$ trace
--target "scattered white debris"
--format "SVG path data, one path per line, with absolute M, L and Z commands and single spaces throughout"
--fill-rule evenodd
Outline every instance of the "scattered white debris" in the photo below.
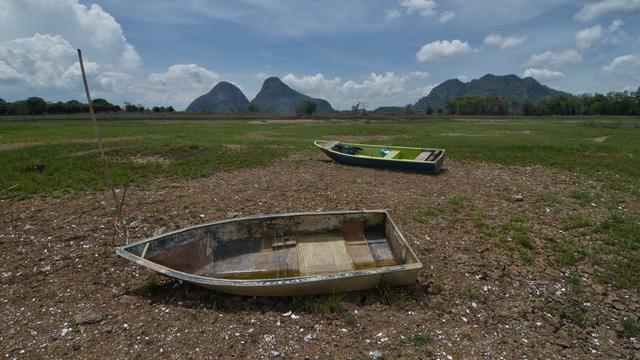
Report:
M 263 337 L 263 338 L 266 343 L 273 344 L 275 341 L 275 337 L 274 335 L 266 334 Z
M 68 327 L 68 323 L 64 323 L 63 328 L 60 333 L 60 336 L 63 337 L 70 331 L 71 331 L 71 328 Z
M 383 359 L 383 353 L 379 351 L 372 351 L 368 353 L 369 357 L 375 360 Z

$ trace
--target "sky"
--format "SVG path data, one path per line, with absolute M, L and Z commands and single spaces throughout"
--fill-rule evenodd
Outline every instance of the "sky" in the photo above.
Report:
M 93 98 L 102 97 L 116 104 L 171 105 L 179 110 L 223 80 L 236 84 L 250 100 L 256 95 L 266 77 L 277 76 L 294 89 L 311 96 L 325 98 L 337 109 L 347 109 L 360 101 L 370 110 L 380 106 L 402 106 L 415 102 L 447 79 L 457 78 L 465 82 L 485 74 L 531 76 L 547 86 L 572 93 L 636 90 L 640 85 L 640 0 L 243 0 L 137 0 L 0 0 L 0 98 L 9 102 L 37 95 L 49 101 L 84 100 L 76 48 L 82 49 Z

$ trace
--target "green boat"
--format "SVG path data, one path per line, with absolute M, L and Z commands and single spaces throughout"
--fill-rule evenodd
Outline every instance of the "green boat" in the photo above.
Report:
M 445 149 L 419 148 L 348 143 L 337 141 L 329 141 L 317 140 L 313 143 L 321 149 L 324 153 L 335 161 L 350 165 L 363 166 L 390 169 L 413 171 L 434 174 L 440 172 L 444 161 Z

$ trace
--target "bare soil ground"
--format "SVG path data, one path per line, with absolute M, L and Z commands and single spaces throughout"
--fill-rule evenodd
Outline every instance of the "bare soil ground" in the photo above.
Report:
M 567 231 L 561 219 L 576 213 L 598 222 L 607 216 L 606 206 L 581 206 L 567 196 L 574 189 L 590 189 L 609 196 L 597 183 L 584 182 L 567 173 L 541 167 L 507 167 L 495 165 L 446 162 L 447 171 L 435 176 L 342 166 L 317 155 L 299 155 L 264 167 L 221 173 L 209 178 L 177 182 L 163 181 L 144 189 L 130 189 L 125 210 L 132 240 L 140 240 L 163 228 L 167 231 L 189 225 L 243 215 L 301 211 L 387 208 L 425 266 L 418 284 L 410 288 L 353 293 L 337 296 L 288 299 L 226 296 L 156 275 L 116 256 L 112 242 L 112 223 L 108 193 L 0 202 L 0 303 L 0 352 L 5 358 L 312 358 L 327 359 L 368 358 L 379 355 L 389 358 L 640 358 L 639 340 L 621 336 L 619 321 L 624 314 L 639 314 L 638 290 L 621 290 L 596 282 L 593 266 L 581 263 L 570 270 L 557 266 L 543 237 L 588 242 L 582 233 Z M 526 212 L 524 223 L 535 244 L 527 262 L 518 253 L 481 236 L 479 228 L 495 229 Z M 550 206 L 536 200 L 553 192 L 561 198 Z M 626 204 L 625 212 L 638 213 L 637 204 Z M 470 219 L 483 213 L 482 227 Z M 580 286 L 571 283 L 572 275 L 580 277 Z M 522 194 L 522 201 L 512 201 L 515 194 Z

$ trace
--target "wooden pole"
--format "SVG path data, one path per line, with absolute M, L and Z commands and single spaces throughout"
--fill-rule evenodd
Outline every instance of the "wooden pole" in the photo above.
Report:
M 121 213 L 121 205 L 124 200 L 124 196 L 121 203 L 118 199 L 114 185 L 112 175 L 104 149 L 92 102 L 89 89 L 82 57 L 81 49 L 77 49 L 83 79 L 84 87 L 87 99 L 92 122 L 100 154 L 101 160 L 106 172 L 108 185 L 109 185 L 114 204 L 114 209 L 117 213 L 116 228 L 116 233 L 122 222 Z

